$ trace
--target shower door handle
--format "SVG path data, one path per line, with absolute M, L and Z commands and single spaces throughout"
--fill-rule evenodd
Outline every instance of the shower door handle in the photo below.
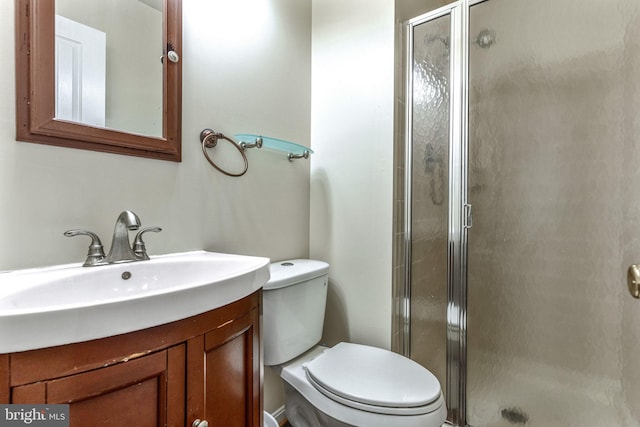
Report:
M 636 299 L 640 298 L 640 266 L 634 264 L 630 266 L 628 270 L 627 281 L 628 287 L 631 294 Z
M 464 204 L 464 213 L 463 224 L 463 228 L 467 229 L 471 229 L 473 227 L 472 206 L 471 204 Z

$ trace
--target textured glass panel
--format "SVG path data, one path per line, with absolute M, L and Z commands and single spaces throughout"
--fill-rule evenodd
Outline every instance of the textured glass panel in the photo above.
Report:
M 631 300 L 625 285 L 627 263 L 640 262 L 640 192 L 638 188 L 640 77 L 640 18 L 638 0 L 581 1 L 577 0 L 491 0 L 471 7 L 470 87 L 469 196 L 474 215 L 468 243 L 468 422 L 475 427 L 527 426 L 638 427 L 640 416 L 640 377 L 637 373 L 640 332 L 640 304 Z
M 448 175 L 449 119 L 449 62 L 450 16 L 444 16 L 415 27 L 414 32 L 412 157 L 412 207 L 411 312 L 411 357 L 434 373 L 444 388 L 446 381 L 446 318 L 447 296 Z

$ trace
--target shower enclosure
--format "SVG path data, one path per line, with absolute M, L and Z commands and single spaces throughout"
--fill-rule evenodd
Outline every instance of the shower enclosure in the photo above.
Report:
M 404 152 L 398 209 L 399 229 L 397 291 L 397 316 L 401 337 L 395 347 L 434 372 L 444 387 L 451 424 L 478 427 L 527 426 L 640 427 L 640 304 L 627 291 L 627 267 L 640 261 L 640 3 L 636 0 L 465 0 L 454 2 L 407 22 L 405 27 L 406 49 Z

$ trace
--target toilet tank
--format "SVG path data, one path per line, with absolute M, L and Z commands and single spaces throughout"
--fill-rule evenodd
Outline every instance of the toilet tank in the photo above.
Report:
M 263 286 L 263 322 L 264 364 L 269 366 L 278 365 L 290 360 L 305 352 L 319 342 L 322 335 L 327 294 L 329 264 L 321 261 L 301 259 L 273 262 L 270 267 L 270 280 Z

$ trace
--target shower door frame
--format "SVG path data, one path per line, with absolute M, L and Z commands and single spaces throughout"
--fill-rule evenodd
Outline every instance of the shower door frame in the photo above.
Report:
M 447 272 L 447 317 L 446 400 L 448 412 L 447 423 L 456 426 L 466 426 L 467 340 L 467 234 L 472 225 L 471 206 L 468 202 L 468 133 L 469 99 L 468 83 L 469 79 L 469 19 L 471 6 L 490 0 L 459 0 L 409 20 L 404 24 L 405 44 L 404 79 L 405 83 L 404 158 L 404 205 L 402 257 L 404 274 L 398 311 L 402 326 L 400 350 L 408 358 L 411 354 L 411 308 L 412 182 L 413 64 L 413 29 L 417 26 L 446 15 L 450 15 L 450 83 L 449 138 Z

